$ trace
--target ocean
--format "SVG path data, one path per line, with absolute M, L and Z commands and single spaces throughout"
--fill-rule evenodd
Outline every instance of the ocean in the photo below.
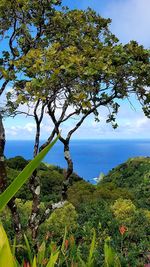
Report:
M 75 172 L 86 180 L 92 182 L 90 183 L 95 183 L 95 179 L 101 173 L 107 174 L 111 169 L 115 167 L 119 164 L 125 162 L 129 158 L 133 157 L 146 156 L 150 156 L 150 140 L 71 140 L 71 153 L 74 164 L 74 172 Z M 8 140 L 6 144 L 5 151 L 5 156 L 8 158 L 20 155 L 27 159 L 31 159 L 33 152 L 33 141 L 12 141 Z M 66 163 L 63 156 L 63 147 L 61 143 L 57 141 L 57 143 L 45 158 L 44 162 L 66 168 Z

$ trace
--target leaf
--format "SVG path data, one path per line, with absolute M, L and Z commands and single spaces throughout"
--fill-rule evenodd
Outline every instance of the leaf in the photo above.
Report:
M 37 261 L 39 265 L 41 265 L 43 260 L 45 256 L 45 250 L 46 246 L 45 248 L 45 243 L 44 240 L 39 248 L 37 257 Z
M 52 0 L 52 4 L 57 4 L 58 2 L 58 0 Z
M 111 247 L 109 243 L 110 243 L 110 238 L 108 238 L 105 240 L 104 249 L 105 261 L 105 265 L 103 266 L 108 267 L 121 267 L 121 264 L 119 259 L 116 253 L 112 247 Z
M 81 255 L 80 246 L 78 246 L 77 251 L 77 259 L 79 260 L 80 264 L 79 266 L 83 267 L 87 267 L 86 263 L 85 263 L 83 259 L 82 261 Z
M 86 263 L 83 261 L 80 255 L 78 255 L 78 258 L 80 262 L 80 266 L 83 267 L 87 267 Z
M 112 249 L 108 244 L 106 241 L 104 247 L 105 262 L 105 266 L 107 267 L 111 267 L 112 266 L 113 267 L 114 253 L 112 250 Z
M 45 266 L 48 267 L 54 267 L 57 261 L 59 255 L 59 251 L 56 251 L 54 254 L 52 251 L 50 258 L 50 259 L 47 265 Z
M 51 143 L 46 147 L 32 160 L 14 180 L 0 196 L 0 212 L 1 212 L 10 200 L 17 192 L 28 179 L 32 174 L 34 170 L 35 170 L 46 155 L 56 142 L 58 140 L 59 136 L 57 136 L 52 143 Z
M 7 266 L 8 267 L 15 267 L 15 262 L 12 254 L 11 251 L 8 239 L 4 229 L 1 223 L 0 224 L 0 266 L 3 267 Z
M 16 237 L 14 237 L 14 239 L 12 249 L 12 253 L 15 258 L 16 245 Z
M 37 267 L 36 260 L 36 256 L 34 256 L 33 263 L 32 262 L 32 267 Z
M 65 226 L 65 231 L 62 244 L 61 249 L 62 253 L 66 252 L 65 251 L 65 242 L 67 234 L 67 228 Z
M 93 256 L 95 247 L 96 239 L 96 233 L 94 229 L 93 232 L 93 238 L 91 243 L 89 255 L 88 260 L 88 265 L 89 267 L 93 266 Z
M 24 238 L 25 242 L 28 255 L 28 256 L 30 263 L 31 265 L 32 263 L 32 253 L 30 245 L 27 238 L 25 234 L 24 233 Z
M 86 263 L 83 261 L 80 255 L 80 251 L 77 252 L 77 256 L 80 262 L 80 266 L 85 267 L 93 267 L 94 265 L 93 266 L 94 262 L 93 264 L 94 260 L 93 255 L 94 254 L 96 239 L 96 233 L 94 229 L 93 231 L 93 236 L 90 248 L 88 260 Z
M 0 71 L 3 77 L 3 78 L 8 79 L 8 72 L 3 68 L 1 68 Z

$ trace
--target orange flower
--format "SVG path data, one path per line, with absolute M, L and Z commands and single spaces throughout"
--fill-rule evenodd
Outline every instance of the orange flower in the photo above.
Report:
M 30 266 L 29 262 L 24 261 L 23 266 L 24 267 L 30 267 Z
M 126 226 L 122 225 L 119 227 L 119 231 L 121 235 L 124 235 L 127 230 L 128 232 L 128 228 Z
M 69 244 L 69 242 L 66 238 L 65 243 L 65 248 L 67 251 Z

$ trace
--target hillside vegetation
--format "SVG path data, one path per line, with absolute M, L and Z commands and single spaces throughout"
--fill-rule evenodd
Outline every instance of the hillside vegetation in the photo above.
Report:
M 104 177 L 103 181 L 100 182 L 100 186 L 109 186 L 109 185 L 117 189 L 122 190 L 122 187 L 123 188 L 129 192 L 133 197 L 135 202 L 139 207 L 146 208 L 150 208 L 150 157 L 138 157 L 136 158 L 131 158 L 126 162 L 113 169 Z
M 143 158 L 133 158 L 113 169 L 96 185 L 92 185 L 81 178 L 76 174 L 72 174 L 72 184 L 69 188 L 68 193 L 68 201 L 63 208 L 58 209 L 51 213 L 50 217 L 40 227 L 38 235 L 39 244 L 43 240 L 43 236 L 46 236 L 48 242 L 54 240 L 58 245 L 62 241 L 65 227 L 67 227 L 67 233 L 69 239 L 73 234 L 76 244 L 79 246 L 81 255 L 85 261 L 88 256 L 89 247 L 91 242 L 94 228 L 96 232 L 96 245 L 94 255 L 94 266 L 102 266 L 104 259 L 103 248 L 106 238 L 110 237 L 112 245 L 118 253 L 122 266 L 142 266 L 146 261 L 146 254 L 150 249 L 150 178 L 150 158 Z M 61 189 L 64 170 L 58 167 L 42 163 L 37 171 L 41 181 L 41 198 L 40 211 L 42 212 L 47 202 L 53 203 L 61 199 Z M 21 216 L 21 222 L 24 229 L 27 233 L 29 240 L 31 239 L 30 231 L 27 225 L 28 218 L 30 215 L 32 202 L 28 183 L 18 192 L 16 203 L 19 209 Z M 27 161 L 21 157 L 15 157 L 17 158 L 7 159 L 7 164 L 8 176 L 10 181 L 18 174 L 27 163 Z M 8 209 L 2 215 L 2 220 L 9 236 L 13 238 L 14 234 L 11 225 L 11 214 Z

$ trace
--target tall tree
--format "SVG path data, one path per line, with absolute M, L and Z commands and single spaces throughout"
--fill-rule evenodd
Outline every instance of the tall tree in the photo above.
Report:
M 51 29 L 51 17 L 54 15 L 55 11 L 54 5 L 62 4 L 60 0 L 54 0 L 50 1 L 46 0 L 29 0 L 25 1 L 21 0 L 0 0 L 0 40 L 1 46 L 0 53 L 0 98 L 4 94 L 5 88 L 11 83 L 11 87 L 17 76 L 14 61 L 21 58 L 24 55 L 28 53 L 31 49 L 35 48 L 40 44 L 41 48 L 45 42 L 44 33 L 46 28 Z M 5 132 L 2 120 L 2 114 L 0 110 L 0 191 L 3 191 L 6 185 L 7 180 L 6 177 L 6 172 L 4 160 Z M 19 218 L 17 214 L 17 210 L 13 199 L 9 204 L 9 206 L 13 215 L 16 233 L 20 230 L 19 224 Z
M 115 129 L 117 126 L 115 119 L 119 109 L 119 100 L 129 98 L 133 93 L 141 104 L 146 115 L 149 116 L 150 106 L 150 92 L 148 87 L 150 84 L 150 76 L 149 51 L 145 49 L 136 42 L 132 40 L 129 44 L 123 45 L 118 43 L 118 39 L 109 31 L 109 26 L 110 20 L 104 19 L 100 16 L 90 9 L 86 11 L 76 10 L 70 11 L 66 9 L 62 11 L 56 11 L 51 20 L 51 29 L 47 28 L 45 32 L 45 43 L 37 47 L 32 49 L 20 59 L 12 62 L 18 71 L 23 73 L 23 79 L 17 79 L 14 86 L 16 95 L 14 95 L 17 105 L 28 103 L 34 105 L 34 115 L 37 127 L 41 120 L 36 118 L 35 109 L 37 113 L 37 103 L 41 103 L 40 110 L 43 106 L 42 115 L 43 120 L 44 108 L 49 116 L 50 122 L 54 127 L 46 142 L 39 148 L 39 128 L 37 128 L 38 136 L 36 148 L 41 149 L 52 140 L 55 134 L 59 132 L 62 125 L 72 118 L 76 118 L 71 125 L 66 137 L 62 132 L 60 139 L 64 146 L 64 153 L 68 166 L 62 191 L 64 201 L 67 196 L 67 189 L 69 182 L 69 178 L 73 170 L 73 163 L 70 153 L 70 140 L 73 134 L 82 124 L 87 117 L 91 114 L 95 114 L 95 120 L 99 122 L 100 116 L 100 106 L 106 107 L 108 111 L 107 123 L 111 123 Z M 34 209 L 34 218 L 32 226 L 35 226 L 36 219 L 36 236 L 39 224 L 51 213 L 51 209 L 48 205 L 48 207 L 40 220 L 38 209 Z M 40 186 L 35 174 L 32 184 L 34 184 L 34 193 Z M 36 205 L 41 200 L 38 194 L 38 199 L 34 198 Z M 11 104 L 11 97 L 9 94 L 10 100 Z M 39 149 L 36 149 L 37 154 Z

